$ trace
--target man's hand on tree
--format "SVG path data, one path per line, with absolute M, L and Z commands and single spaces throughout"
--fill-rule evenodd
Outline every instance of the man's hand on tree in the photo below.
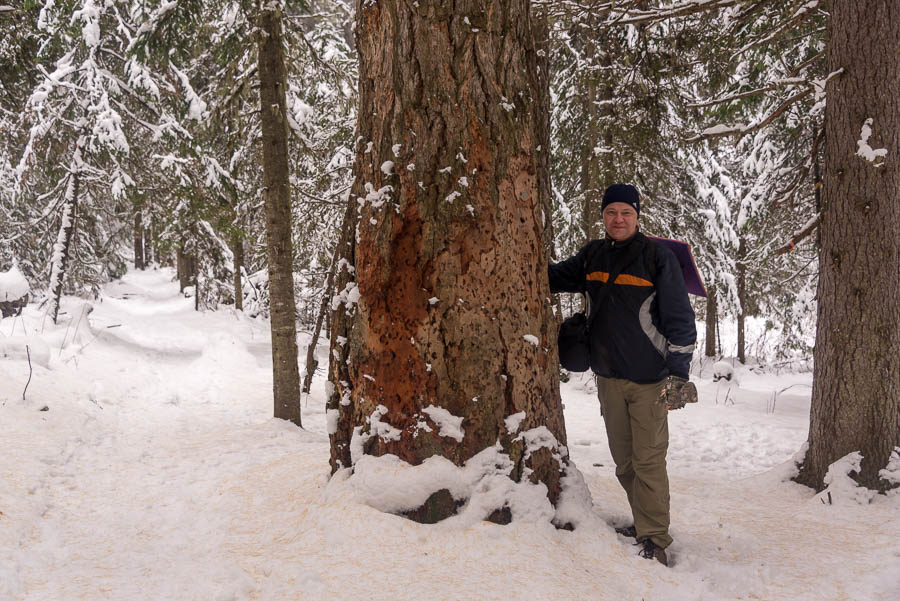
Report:
M 681 377 L 672 375 L 666 378 L 663 388 L 660 394 L 660 402 L 665 404 L 668 410 L 673 410 L 682 408 L 688 403 L 694 403 L 698 401 L 698 396 L 696 387 L 693 382 Z

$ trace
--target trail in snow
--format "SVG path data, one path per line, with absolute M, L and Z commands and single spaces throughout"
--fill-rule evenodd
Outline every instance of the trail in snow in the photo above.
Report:
M 51 349 L 50 369 L 37 367 L 25 401 L 20 398 L 29 370 L 23 358 L 0 358 L 0 600 L 120 600 L 443 599 L 635 599 L 900 600 L 900 495 L 879 496 L 872 505 L 822 504 L 809 490 L 785 481 L 792 455 L 806 439 L 810 374 L 743 375 L 740 388 L 727 389 L 706 379 L 698 380 L 701 403 L 670 415 L 674 567 L 668 570 L 637 557 L 630 540 L 617 536 L 606 524 L 628 519 L 625 496 L 615 479 L 599 409 L 590 381 L 577 379 L 563 387 L 569 447 L 593 494 L 595 520 L 573 532 L 559 531 L 547 524 L 424 526 L 357 504 L 348 487 L 326 486 L 328 446 L 325 431 L 323 376 L 317 377 L 303 413 L 305 431 L 272 418 L 268 324 L 227 311 L 195 313 L 192 300 L 180 297 L 168 271 L 133 272 L 105 289 L 102 301 L 93 303 L 88 336 L 75 337 L 65 317 L 41 334 Z M 0 321 L 0 336 L 38 330 L 42 318 L 32 305 L 18 322 Z M 67 298 L 62 309 L 75 316 L 81 301 Z

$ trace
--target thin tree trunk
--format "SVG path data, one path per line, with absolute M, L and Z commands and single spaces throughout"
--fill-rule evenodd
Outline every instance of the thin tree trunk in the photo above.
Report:
M 193 256 L 186 252 L 186 245 L 183 239 L 176 249 L 177 275 L 179 281 L 180 291 L 183 293 L 186 288 L 191 285 L 194 272 L 194 261 Z
M 356 230 L 358 218 L 358 205 L 356 199 L 351 195 L 345 211 L 341 236 L 335 251 L 335 274 L 332 290 L 334 294 L 329 300 L 332 311 L 327 313 L 330 336 L 329 361 L 329 373 L 330 393 L 326 403 L 326 410 L 330 443 L 330 464 L 332 472 L 352 466 L 350 446 L 354 424 L 360 420 L 351 401 L 353 385 L 349 363 L 350 346 L 348 342 L 353 324 L 354 306 L 342 306 L 338 301 L 342 298 L 348 298 L 347 293 L 356 287 L 354 265 L 356 252 Z M 363 148 L 357 148 L 358 155 Z
M 587 74 L 588 80 L 585 85 L 585 95 L 583 101 L 583 106 L 586 130 L 585 141 L 581 149 L 582 156 L 581 167 L 581 179 L 583 199 L 582 204 L 582 226 L 586 241 L 598 238 L 603 232 L 601 215 L 599 209 L 602 198 L 600 187 L 601 172 L 600 157 L 596 150 L 601 144 L 598 124 L 600 113 L 597 102 L 597 77 L 593 74 Z M 597 51 L 595 41 L 591 37 L 586 41 L 585 50 L 585 60 L 593 63 Z
M 706 329 L 705 356 L 710 357 L 714 357 L 717 355 L 716 350 L 716 340 L 717 310 L 716 291 L 714 286 L 708 287 L 708 293 L 706 307 Z
M 307 348 L 306 365 L 306 371 L 302 386 L 302 392 L 308 394 L 310 391 L 311 384 L 315 371 L 318 366 L 318 362 L 315 357 L 315 353 L 318 341 L 325 317 L 331 304 L 331 292 L 334 282 L 335 274 L 337 267 L 338 257 L 340 250 L 338 245 L 336 245 L 323 289 L 324 293 L 316 319 L 310 342 Z M 345 214 L 345 219 L 341 229 L 343 238 L 343 234 L 350 221 Z M 350 231 L 346 233 L 350 236 Z
M 348 340 L 350 366 L 333 380 L 337 400 L 347 394 L 349 420 L 338 420 L 332 450 L 342 465 L 363 455 L 393 455 L 414 466 L 437 454 L 460 466 L 477 454 L 498 445 L 511 464 L 510 479 L 544 483 L 550 502 L 555 503 L 561 491 L 560 480 L 566 466 L 565 435 L 557 372 L 556 329 L 550 303 L 543 233 L 540 162 L 534 155 L 541 142 L 536 55 L 526 0 L 499 0 L 491 4 L 384 0 L 360 5 L 356 28 L 360 61 L 359 147 L 354 172 L 353 201 L 362 200 L 355 260 L 357 282 L 337 298 L 337 317 L 349 311 L 356 315 Z M 455 513 L 459 500 L 443 489 L 434 491 L 423 505 L 403 512 L 417 521 L 435 521 Z M 448 436 L 432 417 L 437 409 L 462 419 L 463 437 Z M 524 439 L 538 432 L 547 434 L 547 445 L 527 454 Z M 488 518 L 503 522 L 510 517 L 502 502 Z M 354 436 L 358 455 L 347 458 L 343 445 Z M 380 436 L 374 426 L 395 428 L 396 436 Z M 505 418 L 522 413 L 523 421 L 514 428 Z
M 301 425 L 300 388 L 296 334 L 296 314 L 292 271 L 293 261 L 288 152 L 288 129 L 285 92 L 286 80 L 282 40 L 282 14 L 280 4 L 258 2 L 258 49 L 263 157 L 263 174 L 266 223 L 273 367 L 274 416 Z
M 153 209 L 151 201 L 148 201 L 148 212 L 150 221 L 149 226 L 149 240 L 145 240 L 145 257 L 149 259 L 150 263 L 158 265 L 161 263 L 161 259 L 159 255 L 157 244 L 157 221 Z
M 76 217 L 80 183 L 81 149 L 77 148 L 73 157 L 72 166 L 67 184 L 58 234 L 52 251 L 49 289 L 51 290 L 48 312 L 55 324 L 57 321 L 64 280 L 69 258 Z
M 739 242 L 737 266 L 737 293 L 740 306 L 738 311 L 737 320 L 737 358 L 742 364 L 746 364 L 746 351 L 745 324 L 747 311 L 746 276 L 746 268 L 745 259 L 746 255 L 744 238 L 742 236 Z
M 191 256 L 190 264 L 191 266 L 191 279 L 193 283 L 195 304 L 195 311 L 200 311 L 200 293 L 199 270 L 199 261 L 195 256 Z
M 133 240 L 134 262 L 135 269 L 140 270 L 145 269 L 144 238 L 144 229 L 141 209 L 136 207 L 134 212 L 133 227 Z
M 243 311 L 243 296 L 242 273 L 244 269 L 244 250 L 243 239 L 240 234 L 236 233 L 232 235 L 233 272 L 233 279 L 235 306 L 236 311 Z
M 865 487 L 885 489 L 890 485 L 878 476 L 900 441 L 900 269 L 900 100 L 900 10 L 896 3 L 877 0 L 836 0 L 831 3 L 828 48 L 828 72 L 845 71 L 827 83 L 824 186 L 820 235 L 817 336 L 814 354 L 814 371 L 808 449 L 798 481 L 821 490 L 829 464 L 850 453 L 859 452 L 864 456 L 856 480 Z

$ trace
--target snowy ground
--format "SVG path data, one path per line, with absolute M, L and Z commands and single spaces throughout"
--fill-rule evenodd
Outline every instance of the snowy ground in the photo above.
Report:
M 60 326 L 44 325 L 34 304 L 19 318 L 0 323 L 0 600 L 161 600 L 425 599 L 792 600 L 900 600 L 900 495 L 880 496 L 862 506 L 835 489 L 832 505 L 788 480 L 792 458 L 806 438 L 811 374 L 763 375 L 742 372 L 740 386 L 713 384 L 709 367 L 697 379 L 702 402 L 670 415 L 673 567 L 667 569 L 636 556 L 637 548 L 605 524 L 627 520 L 627 502 L 615 479 L 598 405 L 588 380 L 563 385 L 569 447 L 593 494 L 595 520 L 569 533 L 543 523 L 421 525 L 359 505 L 344 489 L 328 486 L 323 381 L 318 377 L 304 407 L 304 431 L 271 418 L 268 324 L 228 312 L 195 314 L 192 301 L 180 297 L 168 271 L 133 273 L 109 286 L 88 317 L 77 299 L 65 299 Z M 29 375 L 24 343 L 28 341 L 35 370 L 24 401 L 21 396 Z

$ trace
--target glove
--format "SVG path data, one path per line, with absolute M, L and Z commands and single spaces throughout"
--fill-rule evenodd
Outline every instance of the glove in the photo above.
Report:
M 668 410 L 673 410 L 682 408 L 688 403 L 695 403 L 699 400 L 695 384 L 679 376 L 670 375 L 666 379 L 660 395 L 659 402 L 665 404 Z

